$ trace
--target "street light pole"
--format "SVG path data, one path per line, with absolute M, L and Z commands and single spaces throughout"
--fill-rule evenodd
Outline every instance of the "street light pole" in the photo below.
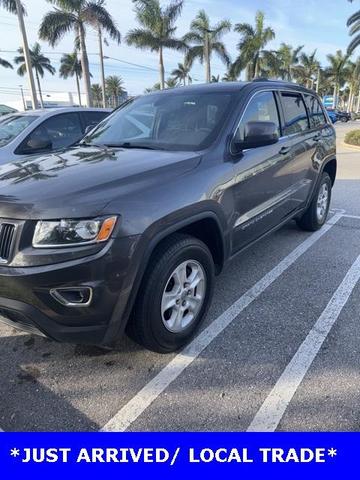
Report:
M 21 92 L 22 99 L 24 111 L 26 111 L 27 110 L 24 96 L 23 87 L 22 85 L 19 85 Z
M 27 38 L 23 16 L 23 12 L 22 7 L 20 0 L 15 0 L 20 31 L 22 36 L 23 50 L 29 83 L 33 109 L 37 109 L 38 105 L 36 94 L 35 86 L 32 68 L 30 55 Z

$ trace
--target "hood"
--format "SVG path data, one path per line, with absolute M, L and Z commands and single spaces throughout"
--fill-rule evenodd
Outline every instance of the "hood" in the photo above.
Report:
M 157 182 L 163 183 L 168 178 L 182 174 L 198 165 L 199 155 L 193 152 L 169 152 L 154 150 L 126 149 L 111 149 L 105 150 L 95 147 L 83 147 L 79 146 L 63 152 L 10 163 L 0 166 L 0 218 L 28 219 L 76 218 L 98 216 L 108 203 L 125 194 L 145 189 Z

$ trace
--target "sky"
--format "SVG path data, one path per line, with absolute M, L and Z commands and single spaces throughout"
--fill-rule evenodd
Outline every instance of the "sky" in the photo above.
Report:
M 261 9 L 265 14 L 266 23 L 272 26 L 276 34 L 276 39 L 269 44 L 269 48 L 276 49 L 282 41 L 296 46 L 304 44 L 304 51 L 311 53 L 315 48 L 322 65 L 326 65 L 326 55 L 340 49 L 345 50 L 349 42 L 349 38 L 346 20 L 355 11 L 360 8 L 360 2 L 356 0 L 352 3 L 343 0 L 185 0 L 183 11 L 177 22 L 177 30 L 176 35 L 180 37 L 188 31 L 191 21 L 200 9 L 205 9 L 211 20 L 212 25 L 223 19 L 228 19 L 234 24 L 244 22 L 253 23 L 256 11 Z M 155 52 L 146 51 L 127 46 L 124 39 L 128 30 L 137 26 L 131 0 L 107 0 L 106 5 L 116 22 L 123 37 L 123 42 L 119 46 L 110 41 L 108 46 L 104 46 L 104 55 L 118 60 L 105 59 L 105 75 L 117 74 L 123 78 L 126 89 L 130 95 L 138 95 L 158 81 L 158 58 Z M 0 9 L 0 57 L 12 61 L 21 42 L 16 16 L 7 13 L 4 9 Z M 28 13 L 25 19 L 30 47 L 38 39 L 37 33 L 43 15 L 54 7 L 45 0 L 23 0 Z M 18 100 L 20 83 L 24 86 L 25 92 L 28 86 L 26 77 L 19 77 L 15 70 L 0 68 L 0 104 Z M 75 79 L 64 80 L 46 73 L 41 85 L 45 94 L 54 95 L 58 92 L 76 92 Z M 57 71 L 62 53 L 70 53 L 73 49 L 73 36 L 70 32 L 53 50 L 46 42 L 39 42 Z M 93 83 L 99 83 L 100 75 L 98 57 L 97 35 L 88 27 L 87 34 L 87 46 Z M 167 77 L 178 63 L 183 61 L 183 53 L 166 50 L 164 56 Z M 236 45 L 240 36 L 234 32 L 226 34 L 223 39 L 232 58 L 235 59 L 237 55 Z M 192 72 L 193 82 L 202 83 L 205 77 L 203 66 L 196 62 Z M 221 77 L 227 70 L 220 60 L 214 56 L 212 60 L 212 73 Z M 138 66 L 128 64 L 123 62 L 129 62 Z M 166 5 L 167 0 L 161 2 Z

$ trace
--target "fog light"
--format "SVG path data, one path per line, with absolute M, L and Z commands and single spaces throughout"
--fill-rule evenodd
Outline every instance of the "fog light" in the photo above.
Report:
M 63 305 L 70 307 L 84 307 L 89 306 L 92 300 L 92 287 L 65 287 L 63 288 L 59 288 L 51 289 L 50 293 L 57 301 Z

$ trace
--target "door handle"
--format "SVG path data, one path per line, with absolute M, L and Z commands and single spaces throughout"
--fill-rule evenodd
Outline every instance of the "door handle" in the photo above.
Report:
M 279 153 L 282 155 L 285 155 L 289 153 L 291 148 L 290 146 L 284 146 L 280 149 Z
M 321 136 L 320 134 L 316 134 L 313 138 L 314 141 L 317 142 L 320 140 Z

